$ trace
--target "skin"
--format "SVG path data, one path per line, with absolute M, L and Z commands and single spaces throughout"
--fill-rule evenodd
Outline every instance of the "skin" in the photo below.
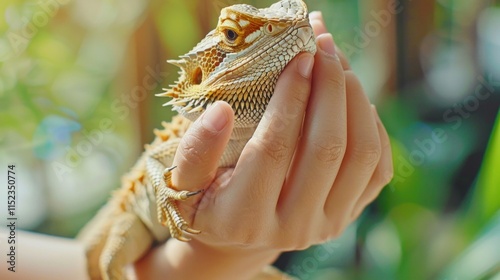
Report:
M 167 274 L 172 279 L 240 279 L 251 277 L 283 251 L 298 250 L 338 237 L 344 230 L 379 193 L 393 176 L 392 158 L 388 136 L 374 108 L 367 98 L 356 75 L 352 72 L 346 58 L 335 46 L 332 36 L 328 34 L 319 13 L 313 13 L 311 17 L 314 30 L 318 38 L 319 51 L 314 58 L 309 54 L 301 54 L 288 65 L 279 79 L 275 93 L 254 135 L 246 146 L 235 168 L 222 170 L 217 168 L 217 162 L 229 138 L 233 123 L 232 110 L 226 103 L 218 102 L 196 123 L 182 141 L 174 161 L 173 183 L 183 189 L 194 191 L 205 187 L 204 195 L 179 204 L 183 217 L 190 217 L 192 228 L 203 229 L 202 234 L 194 236 L 192 241 L 187 243 L 172 240 L 148 253 L 136 266 L 137 273 L 144 279 L 155 279 Z M 313 65 L 311 73 L 304 70 Z
M 193 240 L 186 243 L 173 239 L 153 249 L 129 270 L 140 279 L 184 279 L 248 279 L 273 261 L 282 251 L 299 250 L 338 237 L 344 230 L 380 192 L 393 176 L 392 159 L 388 136 L 375 110 L 367 98 L 357 77 L 351 70 L 347 59 L 335 45 L 332 36 L 327 33 L 320 13 L 311 13 L 311 23 L 318 40 L 317 55 L 301 54 L 290 62 L 280 77 L 274 95 L 258 128 L 244 150 L 236 166 L 229 169 L 217 169 L 217 163 L 230 136 L 234 120 L 233 113 L 229 105 L 223 102 L 217 102 L 195 122 L 182 140 L 174 161 L 173 182 L 182 189 L 195 191 L 204 188 L 206 192 L 178 205 L 182 214 L 194 228 L 203 230 L 202 234 L 191 236 Z M 28 279 L 36 273 L 37 279 L 52 276 L 57 269 L 59 275 L 85 278 L 83 251 L 81 245 L 61 239 L 31 236 L 27 239 L 20 238 L 26 235 L 20 233 L 18 243 L 19 269 L 14 279 Z M 40 255 L 56 264 L 65 260 L 64 270 L 60 273 L 61 265 L 51 269 L 36 264 Z M 51 249 L 36 253 L 37 243 L 50 244 Z M 0 270 L 0 276 L 13 276 L 5 269 Z
M 15 273 L 8 270 L 10 266 L 7 262 L 7 252 L 8 244 L 5 242 L 10 234 L 3 227 L 0 231 L 0 250 L 2 254 L 0 265 L 0 279 L 21 280 L 31 279 L 50 280 L 68 279 L 81 280 L 87 279 L 84 249 L 82 245 L 76 242 L 72 239 L 57 237 L 20 231 L 16 231 L 16 260 Z

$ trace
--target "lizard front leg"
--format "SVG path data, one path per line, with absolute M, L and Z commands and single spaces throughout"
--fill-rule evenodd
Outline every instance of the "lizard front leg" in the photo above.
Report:
M 138 260 L 150 247 L 153 241 L 153 237 L 141 220 L 135 214 L 125 211 L 118 211 L 109 206 L 114 204 L 109 204 L 101 210 L 94 220 L 82 231 L 77 238 L 83 242 L 86 253 L 88 270 L 90 279 L 95 280 L 120 280 L 127 279 L 124 270 L 125 266 Z
M 178 190 L 173 185 L 171 181 L 171 172 L 176 167 L 171 167 L 175 153 L 181 139 L 172 139 L 163 143 L 151 150 L 146 160 L 146 170 L 151 183 L 154 189 L 157 206 L 158 221 L 164 226 L 168 226 L 171 236 L 181 241 L 189 241 L 190 239 L 183 236 L 183 232 L 187 232 L 193 234 L 198 234 L 200 231 L 192 229 L 180 214 L 176 201 L 183 201 L 194 195 L 201 193 L 203 190 L 193 192 L 182 190 Z

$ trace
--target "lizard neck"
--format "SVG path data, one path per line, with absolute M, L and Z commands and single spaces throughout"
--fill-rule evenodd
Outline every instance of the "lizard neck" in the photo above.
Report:
M 234 127 L 231 136 L 230 140 L 242 140 L 246 142 L 251 138 L 256 129 L 257 125 L 253 126 L 247 127 Z
M 256 125 L 251 127 L 234 127 L 231 137 L 229 141 L 222 157 L 219 163 L 219 167 L 234 167 L 236 164 L 243 149 L 248 141 L 252 136 L 256 129 Z

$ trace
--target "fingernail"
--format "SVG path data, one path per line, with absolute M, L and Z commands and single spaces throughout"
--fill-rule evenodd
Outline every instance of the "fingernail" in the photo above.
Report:
M 316 37 L 320 36 L 323 33 L 321 33 L 324 29 L 324 25 L 321 20 L 316 19 L 312 19 L 311 21 L 310 19 L 310 24 L 313 29 L 314 32 Z
M 321 11 L 314 11 L 309 14 L 309 19 L 312 20 L 314 19 L 322 21 L 323 18 L 322 15 Z
M 329 33 L 324 33 L 326 34 L 322 34 L 317 38 L 318 44 L 321 50 L 332 56 L 336 56 L 335 45 L 333 38 L 333 36 Z
M 312 70 L 314 63 L 314 57 L 309 53 L 305 53 L 300 55 L 297 66 L 299 72 L 303 77 L 307 79 L 311 77 Z
M 215 102 L 214 104 L 209 107 L 202 117 L 201 122 L 203 126 L 204 127 L 212 132 L 216 133 L 219 132 L 224 129 L 228 121 L 228 117 L 224 111 L 221 107 L 219 102 Z

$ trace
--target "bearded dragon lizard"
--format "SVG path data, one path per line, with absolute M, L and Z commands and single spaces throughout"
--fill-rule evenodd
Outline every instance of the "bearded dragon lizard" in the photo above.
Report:
M 200 192 L 183 191 L 172 185 L 170 178 L 172 162 L 180 140 L 192 122 L 198 118 L 208 106 L 218 100 L 226 101 L 234 109 L 235 123 L 231 138 L 219 163 L 219 167 L 231 167 L 235 165 L 243 148 L 254 132 L 274 91 L 275 85 L 280 74 L 289 61 L 301 52 L 316 53 L 315 39 L 308 18 L 307 8 L 303 0 L 283 0 L 261 10 L 246 4 L 235 5 L 222 9 L 217 27 L 190 51 L 178 60 L 166 61 L 181 68 L 179 80 L 159 96 L 173 98 L 164 105 L 171 105 L 179 114 L 169 123 L 162 123 L 163 130 L 155 130 L 156 138 L 149 146 L 129 173 L 122 178 L 122 186 L 96 216 L 81 232 L 78 238 L 82 240 L 86 249 L 89 275 L 93 279 L 125 279 L 123 267 L 136 261 L 155 244 L 164 242 L 170 237 L 185 241 L 189 240 L 183 233 L 197 234 L 179 214 L 177 204 Z

